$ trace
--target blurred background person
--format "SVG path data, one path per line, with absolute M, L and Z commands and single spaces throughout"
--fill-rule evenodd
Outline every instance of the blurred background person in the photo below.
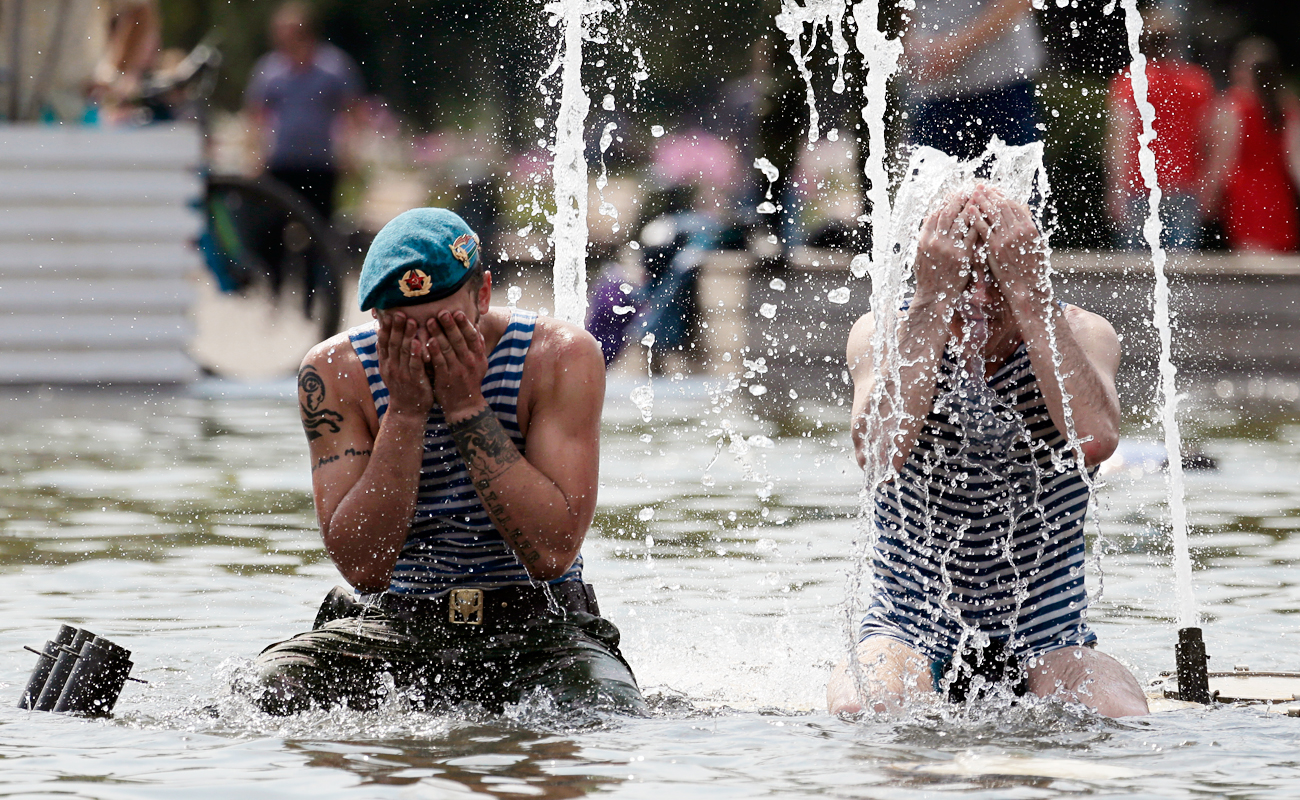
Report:
M 338 156 L 348 136 L 349 119 L 361 95 L 362 81 L 358 67 L 351 57 L 333 45 L 319 41 L 310 10 L 304 3 L 290 2 L 281 5 L 270 20 L 270 35 L 274 50 L 261 58 L 254 66 L 244 101 L 252 130 L 253 162 L 257 171 L 263 169 L 276 179 L 299 192 L 328 222 L 333 216 L 338 178 Z
M 1146 15 L 1140 49 L 1147 55 L 1148 100 L 1156 111 L 1153 126 L 1157 135 L 1151 144 L 1162 198 L 1160 208 L 1163 247 L 1182 250 L 1195 249 L 1200 245 L 1201 214 L 1198 197 L 1205 177 L 1207 123 L 1216 92 L 1209 71 L 1184 59 L 1180 19 L 1165 9 L 1155 9 Z M 1147 247 L 1141 230 L 1148 213 L 1148 194 L 1140 173 L 1138 159 L 1141 122 L 1134 99 L 1129 69 L 1124 70 L 1111 79 L 1107 100 L 1107 145 L 1108 211 L 1116 231 L 1116 246 L 1127 250 Z
M 967 160 L 981 154 L 994 134 L 1011 145 L 1023 145 L 1039 139 L 1034 80 L 1045 61 L 1044 45 L 1029 0 L 923 0 L 907 13 L 910 17 L 905 36 L 908 115 L 910 119 L 909 143 L 927 145 Z
M 161 49 L 161 17 L 155 0 L 116 0 L 110 4 L 109 35 L 104 54 L 95 68 L 90 97 L 101 109 L 108 121 L 126 121 L 138 100 L 144 79 L 157 65 Z
M 0 112 L 9 121 L 98 122 L 100 107 L 107 109 L 106 120 L 117 121 L 119 108 L 127 108 L 137 97 L 144 77 L 154 66 L 160 50 L 161 22 L 157 0 L 52 0 L 48 2 L 10 2 L 0 12 Z
M 1230 84 L 1212 120 L 1210 162 L 1202 198 L 1208 216 L 1220 219 L 1230 249 L 1267 252 L 1295 252 L 1300 236 L 1300 211 L 1297 207 L 1296 187 L 1300 184 L 1300 101 L 1283 83 L 1282 69 L 1273 42 L 1253 36 L 1242 41 L 1236 49 L 1230 73 Z

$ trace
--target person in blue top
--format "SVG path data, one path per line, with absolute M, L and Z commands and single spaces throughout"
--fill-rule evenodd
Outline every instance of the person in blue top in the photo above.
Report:
M 333 214 L 339 169 L 340 144 L 345 140 L 349 122 L 363 88 L 359 69 L 353 59 L 337 47 L 318 40 L 309 7 L 299 2 L 287 2 L 278 7 L 271 20 L 270 37 L 275 49 L 260 58 L 254 66 L 245 97 L 245 105 L 252 129 L 251 138 L 256 171 L 264 168 L 268 174 L 297 191 L 320 212 L 323 220 L 329 222 Z
M 1119 337 L 1103 317 L 1053 299 L 1045 249 L 1030 209 L 983 185 L 950 196 L 923 221 L 914 264 L 915 291 L 905 309 L 887 319 L 897 326 L 897 373 L 875 363 L 872 339 L 880 316 L 864 315 L 850 334 L 847 355 L 855 386 L 852 433 L 859 464 L 873 466 L 872 594 L 857 637 L 856 664 L 840 664 L 827 687 L 830 711 L 889 710 L 940 691 L 953 700 L 969 696 L 988 684 L 1084 704 L 1110 717 L 1146 714 L 1146 700 L 1134 676 L 1115 659 L 1098 651 L 1086 618 L 1084 522 L 1097 467 L 1117 446 L 1120 414 L 1114 379 L 1120 362 Z
M 360 305 L 376 319 L 318 344 L 305 357 L 299 375 L 299 405 L 309 445 L 315 506 L 326 550 L 354 592 L 335 591 L 322 608 L 313 630 L 267 648 L 255 662 L 258 678 L 252 691 L 264 709 L 277 714 L 340 703 L 368 709 L 393 686 L 422 708 L 471 702 L 493 710 L 541 694 L 562 708 L 595 707 L 640 714 L 646 707 L 631 671 L 620 653 L 616 626 L 599 616 L 594 593 L 583 581 L 580 552 L 597 500 L 600 420 L 605 388 L 604 362 L 596 341 L 578 326 L 511 307 L 491 307 L 491 273 L 483 268 L 478 238 L 456 213 L 425 207 L 402 213 L 380 231 L 365 258 L 359 284 Z

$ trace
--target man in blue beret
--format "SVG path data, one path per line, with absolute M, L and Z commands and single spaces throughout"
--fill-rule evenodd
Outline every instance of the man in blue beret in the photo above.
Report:
M 267 648 L 257 659 L 259 705 L 271 713 L 290 713 L 313 706 L 373 707 L 396 689 L 419 708 L 470 703 L 493 709 L 539 697 L 566 709 L 588 706 L 641 714 L 646 707 L 631 671 L 618 649 L 619 633 L 598 611 L 593 590 L 582 580 L 581 546 L 597 500 L 599 432 L 606 374 L 600 348 L 581 327 L 511 307 L 491 307 L 491 274 L 482 266 L 479 240 L 459 216 L 445 209 L 421 208 L 399 215 L 377 235 L 364 261 L 359 288 L 361 310 L 370 310 L 375 321 L 330 338 L 309 351 L 299 372 L 299 403 L 310 451 L 315 505 L 326 550 L 355 591 L 335 590 L 323 605 L 313 630 Z

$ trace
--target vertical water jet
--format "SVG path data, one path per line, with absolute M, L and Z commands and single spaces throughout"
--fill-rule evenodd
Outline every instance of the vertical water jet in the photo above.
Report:
M 1159 334 L 1160 348 L 1159 365 L 1162 425 L 1168 461 L 1167 480 L 1171 521 L 1174 568 L 1177 589 L 1178 621 L 1181 628 L 1196 628 L 1198 617 L 1193 594 L 1185 502 L 1180 428 L 1177 419 L 1176 369 L 1171 358 L 1172 331 L 1169 307 L 1169 287 L 1165 272 L 1166 254 L 1161 242 L 1162 225 L 1159 214 L 1161 194 L 1156 171 L 1155 156 L 1149 145 L 1156 135 L 1153 127 L 1155 112 L 1147 97 L 1146 58 L 1139 48 L 1143 24 L 1136 0 L 1122 0 L 1129 49 L 1131 55 L 1130 78 L 1143 129 L 1138 137 L 1140 173 L 1148 190 L 1148 215 L 1143 227 L 1143 235 L 1151 250 L 1155 281 L 1153 323 Z
M 551 15 L 551 25 L 562 28 L 560 48 L 550 70 L 560 69 L 561 91 L 557 115 L 552 169 L 556 210 L 553 220 L 554 290 L 555 317 L 581 325 L 585 321 L 587 298 L 585 258 L 588 240 L 587 222 L 588 182 L 584 137 L 584 128 L 591 101 L 582 84 L 581 73 L 583 61 L 584 15 L 591 9 L 599 14 L 600 6 L 590 9 L 584 0 L 558 0 L 546 6 Z

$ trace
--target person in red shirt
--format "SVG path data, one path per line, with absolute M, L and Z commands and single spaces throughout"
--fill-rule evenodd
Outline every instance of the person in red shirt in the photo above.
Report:
M 1263 38 L 1243 39 L 1236 50 L 1228 88 L 1213 119 L 1212 148 L 1203 201 L 1209 215 L 1221 218 L 1230 249 L 1261 252 L 1291 252 L 1300 244 L 1300 210 L 1297 206 L 1296 186 L 1300 184 L 1300 101 L 1284 86 L 1275 46 Z
M 1155 157 L 1158 183 L 1162 191 L 1160 214 L 1163 225 L 1162 244 L 1169 249 L 1194 249 L 1200 246 L 1201 211 L 1199 201 L 1205 173 L 1206 123 L 1212 110 L 1215 92 L 1212 79 L 1206 69 L 1178 58 L 1179 20 L 1169 12 L 1155 11 L 1148 17 L 1140 46 L 1151 60 L 1147 63 L 1148 99 L 1156 112 L 1153 125 L 1157 136 L 1150 145 Z M 1141 230 L 1148 214 L 1148 193 L 1140 174 L 1138 137 L 1142 131 L 1140 116 L 1135 104 L 1129 69 L 1112 78 L 1108 100 L 1108 211 L 1117 229 L 1119 246 L 1130 250 L 1147 246 Z

